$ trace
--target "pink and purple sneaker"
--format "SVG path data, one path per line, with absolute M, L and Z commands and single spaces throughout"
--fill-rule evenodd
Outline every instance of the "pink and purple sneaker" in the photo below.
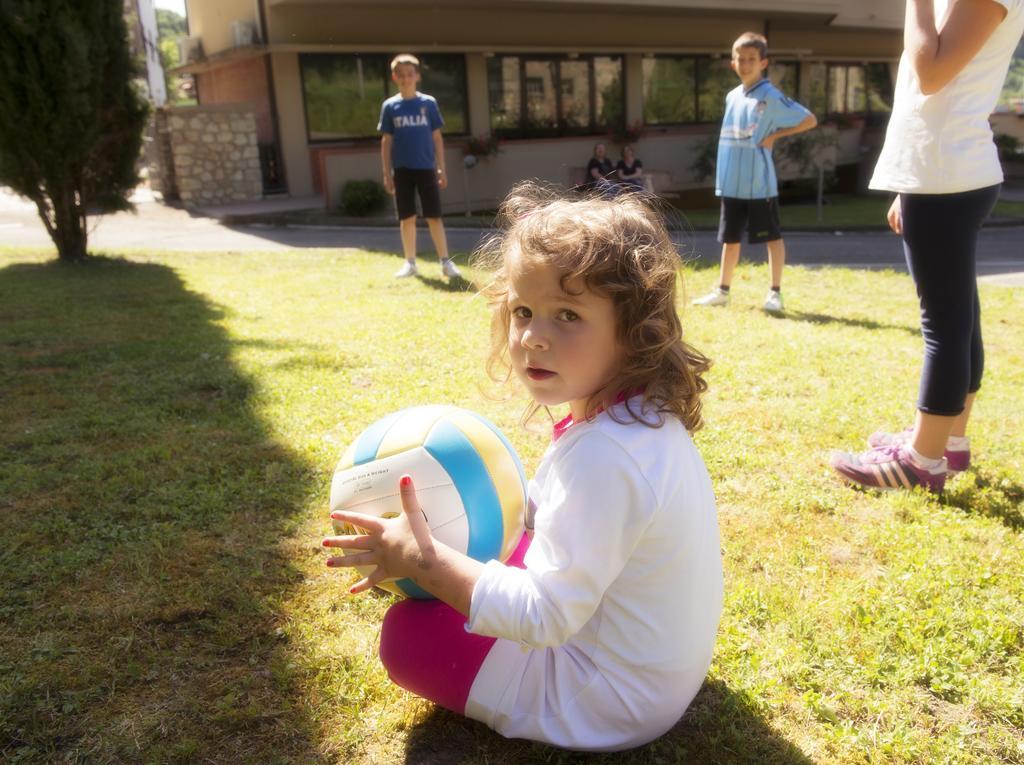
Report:
M 931 469 L 919 467 L 901 444 L 876 447 L 860 454 L 836 451 L 832 454 L 831 465 L 845 481 L 862 486 L 886 490 L 893 489 L 911 489 L 918 486 L 937 493 L 943 490 L 948 470 L 947 461 L 944 457 L 937 466 Z
M 903 431 L 894 433 L 883 431 L 878 431 L 872 434 L 867 440 L 868 446 L 873 449 L 894 445 L 901 446 L 910 443 L 913 432 L 913 426 Z M 971 459 L 969 441 L 966 437 L 962 439 L 963 448 L 946 448 L 944 455 L 947 461 L 949 473 L 957 473 L 967 470 L 970 465 Z

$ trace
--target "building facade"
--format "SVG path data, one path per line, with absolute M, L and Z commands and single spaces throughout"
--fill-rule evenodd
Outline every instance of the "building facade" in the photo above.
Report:
M 772 80 L 840 130 L 839 163 L 856 164 L 864 150 L 864 136 L 886 122 L 896 63 L 902 47 L 903 4 L 884 0 L 620 0 L 436 0 L 429 2 L 322 0 L 187 0 L 189 31 L 182 70 L 195 75 L 200 105 L 245 104 L 255 113 L 266 190 L 300 196 L 319 194 L 332 206 L 344 181 L 380 177 L 379 141 L 376 126 L 381 101 L 394 91 L 387 64 L 396 52 L 414 52 L 423 62 L 422 90 L 437 97 L 445 118 L 446 160 L 451 181 L 442 198 L 447 212 L 493 207 L 515 181 L 530 177 L 568 185 L 578 178 L 596 142 L 631 142 L 664 191 L 706 188 L 711 182 L 694 171 L 695 159 L 717 132 L 725 94 L 739 82 L 729 68 L 730 43 L 745 30 L 761 31 L 769 38 Z M 463 155 L 486 146 L 500 138 L 500 151 L 464 170 Z

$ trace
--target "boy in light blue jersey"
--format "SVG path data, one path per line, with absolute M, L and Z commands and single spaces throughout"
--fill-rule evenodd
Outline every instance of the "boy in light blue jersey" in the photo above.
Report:
M 809 130 L 816 126 L 818 120 L 805 107 L 785 96 L 764 76 L 768 63 L 766 38 L 756 33 L 747 31 L 733 43 L 731 65 L 742 83 L 727 95 L 718 149 L 716 175 L 716 195 L 722 198 L 718 241 L 723 244 L 719 286 L 707 295 L 694 301 L 694 305 L 723 306 L 728 304 L 732 276 L 739 259 L 743 228 L 747 229 L 748 243 L 767 243 L 772 282 L 763 309 L 775 313 L 783 311 L 781 282 L 785 251 L 779 223 L 777 180 L 772 155 L 772 146 L 777 139 Z
M 440 193 L 447 185 L 441 129 L 444 123 L 435 98 L 417 91 L 420 75 L 420 61 L 410 54 L 400 54 L 391 61 L 392 78 L 400 92 L 382 103 L 378 129 L 382 134 L 381 151 L 384 188 L 395 197 L 405 262 L 395 276 L 401 278 L 419 275 L 416 260 L 416 196 L 419 196 L 422 212 L 441 262 L 443 276 L 456 279 L 462 275 L 449 257 L 441 212 Z

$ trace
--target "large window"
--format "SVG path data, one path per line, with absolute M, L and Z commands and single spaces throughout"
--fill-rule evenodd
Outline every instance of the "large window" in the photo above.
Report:
M 867 112 L 867 97 L 864 79 L 864 71 L 862 66 L 840 65 L 830 65 L 828 72 L 828 114 L 861 114 Z
M 891 113 L 894 95 L 890 69 L 888 63 L 878 62 L 865 65 L 865 78 L 867 90 L 868 109 L 871 114 L 887 114 Z
M 468 93 L 465 63 L 465 57 L 461 55 L 428 55 L 420 58 L 422 82 L 419 89 L 437 99 L 445 124 L 442 132 L 446 135 L 468 135 Z M 391 81 L 389 72 L 389 83 L 394 93 L 397 89 Z
M 371 137 L 377 136 L 377 125 L 382 101 L 398 91 L 391 80 L 389 67 L 392 56 L 376 54 L 301 54 L 300 61 L 308 138 L 310 142 L 318 142 Z M 420 57 L 422 81 L 418 89 L 436 98 L 445 121 L 443 132 L 447 135 L 462 135 L 467 132 L 465 59 L 462 55 L 438 55 Z
M 702 122 L 720 122 L 724 114 L 725 102 L 726 95 L 741 83 L 738 76 L 732 71 L 729 58 L 699 58 L 697 62 L 698 120 Z
M 829 64 L 827 82 L 827 114 L 886 114 L 891 112 L 893 92 L 887 63 L 871 63 L 866 65 L 843 64 Z
M 805 65 L 805 71 L 807 83 L 805 87 L 805 92 L 802 103 L 820 119 L 824 118 L 828 112 L 827 73 L 828 68 L 823 62 L 816 62 Z
M 696 59 L 664 56 L 655 58 L 649 57 L 643 59 L 643 88 L 644 124 L 655 125 L 691 123 L 697 121 L 696 86 Z
M 771 60 L 768 71 L 769 77 L 774 85 L 787 96 L 796 100 L 800 101 L 800 66 L 798 62 L 792 61 L 781 61 Z
M 719 121 L 723 114 L 726 94 L 740 83 L 731 69 L 727 58 L 688 56 L 659 56 L 643 58 L 644 123 L 651 125 L 670 125 Z
M 624 105 L 622 59 L 616 56 L 520 56 L 494 55 L 487 60 L 489 102 L 492 132 L 509 137 L 592 134 L 623 126 L 624 121 Z

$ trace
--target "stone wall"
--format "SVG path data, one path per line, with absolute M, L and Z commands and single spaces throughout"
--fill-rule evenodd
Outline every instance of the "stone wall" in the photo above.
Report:
M 263 191 L 255 115 L 253 110 L 237 105 L 214 105 L 216 106 L 174 107 L 161 110 L 156 119 L 157 145 L 169 143 L 172 162 L 169 166 L 150 173 L 159 177 L 160 189 L 165 198 L 173 198 L 174 191 L 186 207 L 198 207 L 262 199 Z M 165 132 L 169 140 L 160 141 L 160 132 Z M 166 127 L 161 130 L 161 121 Z

